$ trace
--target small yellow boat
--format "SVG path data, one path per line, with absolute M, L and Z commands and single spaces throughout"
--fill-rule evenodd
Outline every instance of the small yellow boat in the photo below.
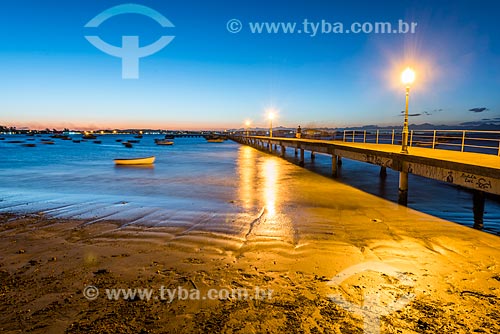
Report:
M 158 145 L 170 146 L 174 144 L 174 142 L 173 141 L 165 140 L 157 140 L 154 142 Z
M 225 141 L 224 139 L 220 138 L 215 138 L 211 139 L 207 139 L 207 142 L 212 143 L 221 143 Z
M 151 156 L 151 157 L 140 158 L 122 159 L 114 159 L 114 163 L 117 165 L 149 165 L 154 164 L 155 160 L 155 156 Z

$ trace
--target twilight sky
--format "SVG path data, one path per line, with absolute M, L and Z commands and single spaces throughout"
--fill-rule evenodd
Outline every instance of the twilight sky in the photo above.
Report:
M 137 14 L 124 14 L 109 18 L 96 28 L 84 27 L 95 16 L 107 9 L 131 1 L 83 0 L 62 1 L 52 0 L 2 0 L 0 27 L 1 44 L 0 55 L 0 125 L 39 128 L 65 127 L 86 129 L 139 127 L 185 129 L 241 127 L 248 118 L 254 126 L 267 126 L 266 110 L 277 110 L 276 126 L 347 126 L 375 124 L 380 126 L 402 124 L 400 113 L 404 108 L 404 87 L 399 81 L 399 74 L 408 65 L 417 70 L 417 78 L 410 95 L 410 123 L 457 124 L 465 122 L 500 120 L 500 27 L 496 16 L 500 9 L 498 1 L 297 1 L 271 1 L 255 0 L 225 1 L 137 0 L 132 3 L 148 6 L 168 18 L 175 27 L 163 27 L 149 17 Z M 163 35 L 175 36 L 174 40 L 159 52 L 139 60 L 139 79 L 122 79 L 122 60 L 102 52 L 84 38 L 90 35 L 99 36 L 104 42 L 121 47 L 122 36 L 139 36 L 140 47 L 153 43 Z M 305 19 L 314 24 L 342 22 L 347 30 L 353 22 L 390 22 L 396 28 L 399 20 L 418 23 L 414 34 L 337 34 L 297 32 Z M 297 24 L 295 33 L 252 33 L 250 25 L 258 22 L 288 22 Z M 243 26 L 239 33 L 228 32 L 227 21 L 239 19 Z

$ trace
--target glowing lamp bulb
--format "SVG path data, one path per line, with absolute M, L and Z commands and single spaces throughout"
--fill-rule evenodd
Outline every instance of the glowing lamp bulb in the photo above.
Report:
M 403 84 L 408 85 L 412 84 L 414 82 L 415 78 L 415 73 L 411 68 L 407 67 L 402 73 L 401 76 L 401 80 Z

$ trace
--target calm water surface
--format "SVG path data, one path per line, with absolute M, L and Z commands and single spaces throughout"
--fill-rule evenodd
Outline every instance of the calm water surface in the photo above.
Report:
M 279 203 L 273 202 L 275 188 L 284 190 L 281 196 L 286 196 L 287 184 L 296 167 L 248 147 L 229 141 L 222 143 L 208 143 L 202 138 L 176 138 L 174 146 L 156 146 L 153 140 L 162 136 L 147 135 L 131 149 L 126 148 L 115 139 L 130 140 L 133 136 L 115 135 L 105 135 L 98 138 L 103 144 L 96 144 L 91 140 L 79 143 L 54 138 L 55 145 L 41 145 L 41 140 L 50 137 L 5 136 L 6 140 L 0 142 L 0 212 L 45 212 L 57 217 L 71 217 L 100 220 L 105 219 L 121 219 L 138 223 L 160 225 L 164 221 L 182 224 L 192 220 L 207 220 L 230 213 L 247 215 L 253 219 L 265 205 L 268 210 L 278 210 Z M 442 183 L 410 175 L 409 207 L 467 226 L 473 226 L 472 193 Z M 380 179 L 378 167 L 353 161 L 344 160 L 338 181 L 395 202 L 397 198 L 398 180 L 397 174 L 388 169 L 388 178 Z M 487 232 L 500 234 L 500 202 L 494 198 L 487 199 L 484 225 Z M 155 155 L 157 159 L 154 167 L 115 167 L 112 159 L 137 157 Z M 331 158 L 319 154 L 313 163 L 306 155 L 306 168 L 324 175 L 329 175 Z M 26 143 L 37 143 L 36 147 L 31 148 L 8 142 L 14 140 L 20 140 Z M 287 152 L 290 161 L 294 160 L 293 150 Z

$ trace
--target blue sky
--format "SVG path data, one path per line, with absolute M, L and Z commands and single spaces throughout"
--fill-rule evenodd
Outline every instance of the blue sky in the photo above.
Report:
M 159 11 L 174 24 L 175 28 L 163 28 L 150 18 L 135 14 L 114 16 L 97 28 L 84 28 L 87 22 L 105 9 L 131 1 L 36 1 L 2 1 L 0 26 L 2 45 L 0 53 L 0 69 L 1 77 L 0 124 L 35 127 L 110 128 L 142 127 L 163 128 L 224 128 L 241 127 L 247 118 L 256 126 L 267 126 L 266 111 L 273 108 L 279 114 L 275 124 L 287 126 L 314 126 L 393 125 L 402 123 L 401 111 L 404 107 L 404 88 L 399 82 L 399 73 L 406 65 L 417 69 L 417 78 L 410 97 L 411 123 L 456 124 L 500 117 L 500 28 L 494 16 L 500 8 L 496 1 L 376 1 L 372 2 L 314 1 L 133 1 Z M 313 37 L 303 34 L 252 34 L 249 28 L 249 22 L 295 22 L 301 25 L 304 19 L 313 22 L 342 22 L 346 27 L 355 22 L 390 22 L 396 26 L 399 19 L 417 23 L 416 34 L 319 34 Z M 152 43 L 163 35 L 172 35 L 176 38 L 160 52 L 140 60 L 140 77 L 136 80 L 124 80 L 121 76 L 121 59 L 104 54 L 85 39 L 85 35 L 96 35 L 108 43 L 120 47 L 122 35 L 138 35 L 142 46 Z M 229 33 L 225 26 L 229 19 L 239 19 L 244 26 L 239 33 Z

